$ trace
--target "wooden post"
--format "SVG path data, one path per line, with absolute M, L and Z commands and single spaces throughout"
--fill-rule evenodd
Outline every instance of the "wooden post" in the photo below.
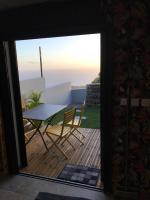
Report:
M 43 74 L 42 63 L 42 58 L 41 51 L 41 47 L 39 45 L 39 49 L 40 61 L 40 66 L 41 74 L 41 78 L 43 78 Z

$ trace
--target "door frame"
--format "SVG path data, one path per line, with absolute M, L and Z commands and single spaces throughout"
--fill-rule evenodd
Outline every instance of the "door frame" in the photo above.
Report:
M 102 58 L 101 65 L 101 77 L 100 98 L 101 111 L 100 109 L 101 121 L 101 158 L 102 176 L 102 180 L 104 183 L 104 190 L 107 194 L 112 192 L 112 105 L 113 107 L 112 98 L 112 83 L 113 79 L 112 58 L 112 48 L 113 50 L 112 43 L 112 31 L 109 27 L 109 29 L 105 29 L 105 31 L 102 31 L 101 36 L 101 60 Z
M 8 72 L 8 68 L 6 54 L 6 50 L 3 42 L 0 42 L 0 50 L 1 54 L 0 59 L 0 83 L 1 99 L 0 99 L 2 115 L 2 119 L 4 135 L 6 147 L 7 160 L 8 168 L 9 173 L 12 174 L 18 173 L 19 168 L 18 166 L 18 162 L 16 144 L 15 129 L 13 121 L 14 116 L 13 115 L 13 110 L 11 98 L 12 98 L 11 93 L 10 82 Z
M 19 143 L 20 153 L 23 157 L 21 160 L 21 166 L 23 167 L 27 165 L 26 157 L 26 153 L 23 132 L 23 123 L 21 123 L 22 117 L 21 103 L 21 99 L 19 85 L 19 79 L 17 65 L 16 53 L 14 41 L 16 40 L 27 39 L 50 37 L 66 36 L 100 33 L 101 35 L 101 92 L 101 119 L 101 142 L 102 176 L 102 181 L 104 181 L 104 192 L 112 192 L 112 145 L 111 128 L 111 124 L 112 100 L 111 102 L 112 94 L 112 40 L 110 24 L 108 24 L 101 10 L 101 18 L 99 21 L 99 15 L 95 18 L 94 25 L 92 20 L 89 24 L 81 24 L 78 22 L 75 27 L 70 27 L 71 21 L 76 23 L 76 14 L 69 20 L 68 24 L 63 27 L 54 27 L 50 31 L 47 20 L 46 25 L 42 30 L 42 24 L 36 34 L 33 29 L 29 30 L 22 30 L 16 29 L 11 35 L 3 34 L 2 35 L 3 40 L 9 41 L 8 44 L 9 45 L 10 59 L 12 70 L 11 69 L 13 83 L 14 97 L 16 102 L 15 109 L 16 114 L 17 118 L 17 128 L 19 133 L 18 138 Z M 9 77 L 7 76 L 5 55 L 2 55 L 2 59 L 0 60 L 3 64 L 3 84 L 1 81 L 1 85 L 6 84 L 7 88 L 3 89 L 2 108 L 6 100 L 7 104 L 8 113 L 3 108 L 3 116 L 4 126 L 9 120 L 9 128 L 5 125 L 5 131 L 6 145 L 8 157 L 10 172 L 14 174 L 19 172 L 19 168 L 17 164 L 17 154 L 15 138 L 15 131 L 13 123 L 13 112 L 11 98 L 10 94 L 11 90 L 8 84 Z M 22 15 L 22 20 L 26 19 L 28 13 L 32 19 L 32 12 L 27 12 L 34 6 L 29 6 L 31 7 L 25 9 L 26 12 Z M 86 22 L 89 17 L 88 14 L 83 12 L 83 14 L 81 16 Z M 34 13 L 35 17 L 42 23 L 42 19 L 39 18 L 38 13 Z M 20 11 L 18 11 L 18 16 L 16 10 L 14 19 L 19 16 Z M 95 11 L 93 9 L 91 17 L 95 15 Z M 41 11 L 44 16 L 44 11 L 43 6 Z M 60 24 L 55 19 L 53 23 Z M 57 13 L 60 19 L 62 16 Z M 84 14 L 87 14 L 87 20 L 84 15 Z M 69 4 L 69 5 L 72 10 L 72 5 Z M 94 8 L 97 9 L 96 3 Z M 82 14 L 83 7 L 80 11 Z M 91 2 L 90 0 L 85 1 L 87 2 Z M 40 11 L 41 9 L 39 6 L 38 8 Z M 33 21 L 33 25 L 36 26 L 34 23 Z M 109 121 L 109 127 L 108 124 L 108 119 Z M 22 32 L 25 31 L 25 33 Z M 1 37 L 1 31 L 0 34 Z

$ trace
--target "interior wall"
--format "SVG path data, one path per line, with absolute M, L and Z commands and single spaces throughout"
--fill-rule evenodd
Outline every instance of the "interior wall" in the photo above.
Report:
M 103 1 L 104 10 L 108 21 L 112 24 L 113 30 L 112 40 L 113 44 L 113 84 L 113 118 L 112 116 L 113 124 L 112 130 L 113 146 L 112 158 L 113 166 L 113 186 L 114 190 L 119 190 L 136 191 L 140 194 L 139 199 L 149 199 L 150 195 L 148 191 L 150 187 L 150 116 L 150 65 L 150 41 L 149 26 L 150 28 L 149 14 L 150 2 L 145 0 L 129 1 L 131 0 L 117 0 L 115 1 L 109 0 L 107 1 Z M 129 103 L 120 104 L 123 99 Z
M 99 17 L 100 4 L 100 0 L 81 0 L 83 1 L 78 0 L 74 1 L 75 0 L 66 0 L 58 2 L 56 1 L 49 2 L 45 2 L 30 6 L 23 7 L 21 8 L 11 9 L 0 13 L 0 23 L 2 28 L 0 30 L 0 38 L 7 41 L 9 37 L 10 40 L 31 39 L 41 37 L 48 37 L 48 35 L 56 37 L 57 36 L 64 36 L 72 34 L 72 35 L 81 34 L 88 33 L 86 32 L 93 33 L 99 33 L 99 22 L 103 19 Z

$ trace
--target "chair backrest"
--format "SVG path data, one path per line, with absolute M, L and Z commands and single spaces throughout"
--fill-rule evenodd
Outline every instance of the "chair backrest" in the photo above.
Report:
M 71 120 L 72 123 L 70 127 L 72 128 L 73 126 L 75 115 L 75 108 L 74 107 L 64 113 L 64 118 L 62 126 L 62 130 L 61 135 L 63 132 L 65 124 L 66 126 Z
M 80 110 L 79 118 L 78 125 L 79 127 L 81 124 L 84 111 L 85 104 L 82 104 L 80 108 L 77 110 Z
M 22 109 L 23 111 L 27 110 L 27 104 L 25 100 L 23 99 L 21 99 L 21 103 Z

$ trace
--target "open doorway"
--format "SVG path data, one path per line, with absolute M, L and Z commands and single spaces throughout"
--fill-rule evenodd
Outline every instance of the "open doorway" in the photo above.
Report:
M 23 115 L 24 131 L 25 135 L 27 158 L 27 167 L 20 169 L 20 172 L 35 175 L 58 179 L 81 184 L 93 187 L 100 188 L 104 187 L 101 181 L 101 173 L 100 120 L 100 34 L 91 34 L 89 35 L 80 35 L 63 37 L 16 41 L 16 45 L 21 96 Z M 59 141 L 57 145 L 64 153 L 66 157 L 62 154 L 62 152 L 55 146 L 49 150 L 53 142 L 47 136 L 46 131 L 48 126 L 52 127 L 62 122 L 64 118 L 64 113 L 68 111 L 71 107 L 75 107 L 76 111 L 75 115 L 79 119 L 81 116 L 81 123 L 74 132 L 65 143 Z M 33 111 L 40 106 L 45 105 L 63 106 L 53 115 L 46 118 L 40 118 L 33 117 Z M 39 117 L 41 110 L 35 112 Z M 26 116 L 30 112 L 32 113 L 32 117 Z M 84 107 L 83 112 L 81 110 L 82 106 Z M 36 130 L 38 134 L 34 134 Z

